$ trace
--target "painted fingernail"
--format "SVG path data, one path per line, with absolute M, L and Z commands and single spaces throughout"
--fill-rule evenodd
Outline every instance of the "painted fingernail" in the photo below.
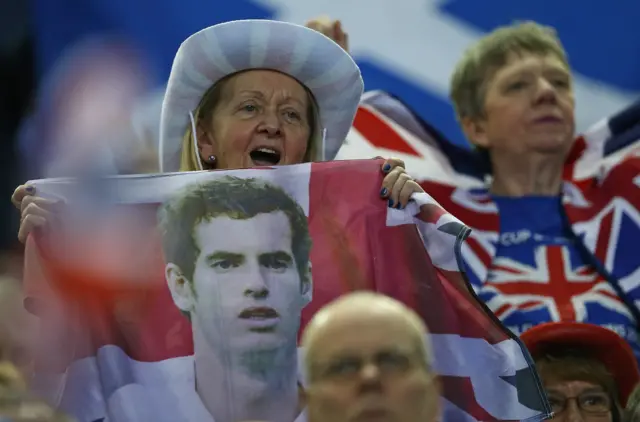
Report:
M 394 203 L 392 199 L 389 199 L 388 202 L 388 206 L 392 208 L 393 208 L 393 205 Z
M 390 164 L 386 163 L 383 167 L 382 169 L 385 173 L 389 171 L 391 167 Z
M 27 186 L 25 190 L 26 190 L 26 192 L 30 193 L 34 193 L 35 191 L 35 187 L 31 186 Z
M 397 209 L 402 209 L 404 208 L 401 203 L 398 203 L 396 206 Z
M 381 192 L 380 190 L 380 195 L 383 197 L 387 195 L 388 191 L 386 188 L 382 188 Z

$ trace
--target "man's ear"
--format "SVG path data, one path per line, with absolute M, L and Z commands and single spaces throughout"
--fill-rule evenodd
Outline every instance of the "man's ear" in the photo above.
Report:
M 477 118 L 466 117 L 461 119 L 461 126 L 466 137 L 470 143 L 478 147 L 489 148 L 490 142 L 487 136 L 486 129 L 486 124 L 483 119 Z
M 311 262 L 309 262 L 306 271 L 306 279 L 302 281 L 301 290 L 303 301 L 303 307 L 307 305 L 312 301 L 313 291 L 313 282 L 312 277 Z
M 183 275 L 180 267 L 172 263 L 168 263 L 165 268 L 165 277 L 175 305 L 183 312 L 192 312 L 195 304 L 194 290 L 189 281 Z

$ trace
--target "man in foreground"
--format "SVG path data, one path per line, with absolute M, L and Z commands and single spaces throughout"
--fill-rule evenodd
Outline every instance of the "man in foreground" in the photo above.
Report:
M 419 315 L 394 299 L 377 293 L 363 291 L 349 294 L 341 297 L 317 312 L 303 333 L 303 345 L 305 352 L 305 367 L 307 379 L 306 400 L 309 422 L 343 422 L 361 420 L 416 422 L 429 422 L 439 420 L 439 382 L 430 367 L 431 355 L 427 330 Z

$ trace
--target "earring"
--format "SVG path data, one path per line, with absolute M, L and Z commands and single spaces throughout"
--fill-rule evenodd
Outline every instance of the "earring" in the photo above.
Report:
M 214 155 L 210 155 L 208 158 L 208 160 L 210 164 L 214 164 L 216 160 L 216 157 Z

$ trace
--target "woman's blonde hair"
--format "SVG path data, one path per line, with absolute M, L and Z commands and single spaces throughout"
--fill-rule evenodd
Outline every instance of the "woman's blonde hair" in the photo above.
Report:
M 307 112 L 307 118 L 310 128 L 310 135 L 307 146 L 307 150 L 302 162 L 310 162 L 318 159 L 318 155 L 322 147 L 322 129 L 320 123 L 320 118 L 319 109 L 315 98 L 309 89 L 302 84 L 308 97 L 309 105 Z M 210 116 L 222 98 L 225 86 L 232 80 L 230 79 L 243 72 L 237 72 L 223 78 L 210 87 L 203 95 L 199 104 L 193 113 L 196 128 L 199 121 L 206 116 Z M 180 171 L 196 171 L 200 169 L 198 161 L 202 162 L 197 152 L 193 145 L 194 141 L 191 124 L 189 124 L 186 129 L 182 141 L 180 167 Z M 205 169 L 208 163 L 203 163 Z
M 462 119 L 466 117 L 477 118 L 484 115 L 484 100 L 487 83 L 496 71 L 507 63 L 511 55 L 526 53 L 545 55 L 553 55 L 559 59 L 569 68 L 567 56 L 563 47 L 553 28 L 532 22 L 524 22 L 498 28 L 481 39 L 466 51 L 454 70 L 450 84 L 450 98 L 453 103 L 458 119 Z

